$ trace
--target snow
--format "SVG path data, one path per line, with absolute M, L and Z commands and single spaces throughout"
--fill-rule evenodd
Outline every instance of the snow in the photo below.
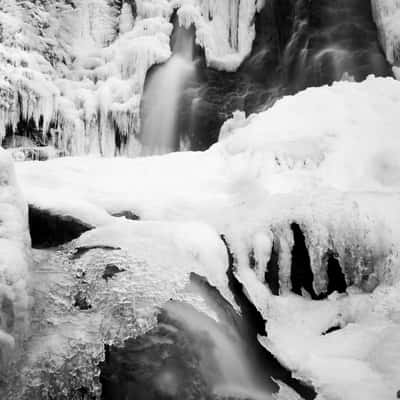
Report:
M 246 294 L 267 321 L 268 338 L 259 339 L 278 359 L 298 376 L 314 385 L 322 398 L 355 399 L 389 399 L 395 396 L 395 385 L 400 379 L 397 363 L 400 347 L 396 334 L 399 330 L 400 238 L 400 164 L 397 155 L 400 150 L 399 126 L 400 82 L 390 78 L 370 78 L 360 83 L 345 81 L 318 88 L 311 88 L 294 96 L 285 97 L 268 110 L 244 120 L 240 117 L 231 123 L 228 135 L 206 152 L 173 154 L 135 159 L 103 159 L 96 157 L 68 158 L 17 164 L 17 174 L 27 200 L 36 206 L 70 215 L 80 210 L 79 220 L 90 219 L 99 230 L 85 234 L 84 238 L 115 245 L 130 240 L 124 228 L 107 224 L 116 220 L 111 214 L 130 210 L 145 222 L 129 224 L 135 232 L 156 237 L 160 233 L 165 241 L 170 234 L 163 227 L 195 221 L 209 225 L 214 233 L 199 237 L 199 246 L 207 235 L 208 248 L 223 233 L 236 260 L 235 276 L 243 283 Z M 295 220 L 303 231 L 310 256 L 316 294 L 326 292 L 328 279 L 325 254 L 330 250 L 336 253 L 349 288 L 344 296 L 333 294 L 326 300 L 316 301 L 290 293 L 291 251 L 294 241 L 290 225 Z M 263 276 L 274 242 L 278 246 L 280 296 L 272 296 Z M 203 272 L 220 288 L 224 285 L 216 270 Z M 322 335 L 328 328 L 340 324 L 341 330 Z M 215 265 L 211 260 L 200 258 L 202 265 Z M 75 210 L 67 204 L 77 204 Z M 182 233 L 186 240 L 191 235 Z
M 30 260 L 30 239 L 27 227 L 27 209 L 17 185 L 12 159 L 4 150 L 0 148 L 0 246 L 1 250 L 0 257 L 0 297 L 1 301 L 0 320 L 0 348 L 2 356 L 0 360 L 0 374 L 6 376 L 11 366 L 11 361 L 17 359 L 21 352 L 23 342 L 28 332 L 30 298 L 28 294 L 28 279 Z
M 398 338 L 399 320 L 398 316 L 399 284 L 392 287 L 381 286 L 372 294 L 363 294 L 355 291 L 343 296 L 333 296 L 326 301 L 315 302 L 295 296 L 276 297 L 270 301 L 271 312 L 275 316 L 267 324 L 268 338 L 260 338 L 261 342 L 298 376 L 313 383 L 318 391 L 328 398 L 332 397 L 349 400 L 356 399 L 389 399 L 394 397 L 398 390 L 400 343 Z M 339 325 L 339 330 L 327 334 L 323 334 L 327 329 Z
M 130 222 L 122 218 L 121 220 L 103 227 L 87 232 L 80 237 L 76 247 L 88 247 L 105 246 L 121 248 L 136 258 L 140 257 L 155 265 L 160 265 L 163 269 L 151 270 L 152 280 L 164 283 L 161 292 L 158 282 L 151 291 L 148 285 L 142 283 L 149 292 L 145 294 L 154 296 L 154 292 L 158 293 L 157 300 L 157 306 L 161 306 L 170 299 L 176 297 L 176 293 L 183 291 L 192 272 L 206 278 L 211 285 L 219 289 L 220 293 L 225 296 L 227 300 L 234 303 L 232 294 L 227 290 L 228 282 L 226 272 L 228 268 L 227 252 L 216 231 L 209 226 L 198 222 L 189 222 L 181 223 L 153 221 Z M 142 318 L 147 318 L 149 313 L 144 312 Z M 154 251 L 154 245 L 159 247 L 158 251 Z

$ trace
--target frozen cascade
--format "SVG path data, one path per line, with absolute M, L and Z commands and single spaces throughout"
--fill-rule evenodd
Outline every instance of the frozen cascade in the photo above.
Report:
M 185 88 L 185 83 L 195 74 L 194 55 L 194 42 L 193 31 L 181 27 L 177 27 L 172 38 L 173 43 L 172 48 L 173 55 L 167 63 L 161 66 L 157 67 L 149 77 L 149 81 L 143 95 L 142 114 L 143 117 L 141 134 L 142 150 L 142 155 L 164 154 L 179 149 L 179 133 L 177 130 L 177 113 L 182 93 Z

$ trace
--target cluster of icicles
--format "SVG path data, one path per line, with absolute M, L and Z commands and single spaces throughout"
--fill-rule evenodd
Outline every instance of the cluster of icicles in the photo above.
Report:
M 169 20 L 178 6 L 179 25 L 196 26 L 196 40 L 204 48 L 207 63 L 215 68 L 235 70 L 249 53 L 255 35 L 253 17 L 262 5 L 261 1 L 219 1 L 189 0 L 178 2 L 168 2 L 156 0 L 136 1 L 134 7 L 128 2 L 124 2 L 119 16 L 106 0 L 85 1 L 76 1 L 75 8 L 65 15 L 60 15 L 58 23 L 69 26 L 71 33 L 68 43 L 57 43 L 62 47 L 67 47 L 71 57 L 70 62 L 50 64 L 41 52 L 17 45 L 0 45 L 0 140 L 9 132 L 15 132 L 19 121 L 32 122 L 48 142 L 67 154 L 100 154 L 105 156 L 124 155 L 134 156 L 140 152 L 141 102 L 146 75 L 151 66 L 167 62 L 171 55 L 170 38 L 173 27 Z M 15 16 L 0 9 L 0 19 Z

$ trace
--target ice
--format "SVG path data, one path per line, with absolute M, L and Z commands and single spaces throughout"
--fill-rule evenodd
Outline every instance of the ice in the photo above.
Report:
M 29 325 L 29 314 L 30 300 L 28 292 L 30 261 L 30 239 L 27 224 L 27 208 L 17 185 L 12 159 L 4 150 L 0 148 L 0 245 L 1 249 L 0 258 L 0 297 L 1 301 L 0 314 L 0 348 L 2 356 L 0 360 L 0 375 L 5 378 L 12 370 L 13 362 L 19 358 L 23 349 L 23 343 L 28 333 Z
M 132 225 L 146 237 L 146 229 L 164 235 L 161 243 L 169 243 L 168 227 L 196 220 L 211 227 L 212 235 L 199 235 L 198 244 L 207 243 L 206 249 L 221 243 L 217 235 L 223 234 L 234 256 L 234 274 L 244 286 L 244 292 L 266 320 L 268 337 L 259 339 L 280 361 L 302 379 L 313 384 L 321 397 L 380 399 L 394 398 L 399 377 L 398 365 L 399 343 L 395 333 L 399 328 L 399 270 L 400 222 L 399 204 L 400 166 L 397 155 L 400 150 L 399 125 L 400 82 L 390 78 L 370 78 L 360 83 L 344 81 L 319 88 L 311 88 L 294 96 L 284 97 L 269 110 L 232 124 L 231 133 L 206 152 L 180 153 L 136 159 L 104 159 L 97 157 L 70 158 L 17 164 L 18 177 L 28 202 L 39 208 L 56 210 L 58 214 L 74 215 L 79 210 L 79 219 L 89 219 L 100 229 L 85 234 L 84 238 L 115 246 L 131 238 L 118 225 L 106 226 L 116 218 L 110 215 L 128 211 L 140 217 L 144 225 Z M 312 280 L 308 289 L 302 288 L 303 298 L 292 293 L 292 262 L 294 245 L 299 246 L 292 227 L 294 221 L 304 237 L 304 246 L 309 255 Z M 330 252 L 335 255 L 347 286 L 347 294 L 328 293 L 329 277 L 327 258 Z M 273 296 L 264 277 L 273 247 L 278 253 L 279 296 Z M 221 290 L 226 285 L 213 268 L 215 262 L 194 251 L 193 258 L 199 257 L 205 275 Z M 182 246 L 192 248 L 190 235 L 185 233 Z M 340 329 L 326 334 L 330 328 Z M 68 203 L 77 205 L 75 211 Z M 105 238 L 97 236 L 103 231 Z M 322 298 L 317 301 L 310 296 Z
M 78 389 L 84 388 L 94 395 L 100 395 L 97 364 L 104 360 L 104 344 L 122 345 L 125 339 L 134 338 L 145 333 L 156 325 L 160 307 L 172 299 L 188 302 L 204 313 L 204 305 L 186 290 L 192 271 L 206 278 L 233 302 L 232 295 L 227 289 L 226 271 L 228 264 L 226 249 L 215 231 L 207 225 L 199 223 L 135 222 L 115 219 L 111 224 L 88 232 L 72 243 L 58 250 L 34 250 L 35 263 L 32 280 L 35 305 L 32 311 L 31 337 L 26 344 L 26 351 L 18 366 L 22 371 L 11 380 L 7 392 L 8 398 L 23 399 L 40 399 L 46 396 L 56 396 L 60 399 L 68 399 L 76 395 Z M 118 273 L 105 277 L 105 272 L 110 265 Z
M 267 324 L 268 338 L 260 338 L 262 343 L 278 356 L 279 360 L 291 369 L 300 377 L 311 380 L 318 391 L 328 398 L 333 396 L 339 399 L 372 399 L 377 398 L 390 399 L 396 394 L 399 374 L 398 363 L 400 345 L 395 333 L 399 328 L 397 305 L 398 284 L 392 287 L 380 287 L 371 295 L 363 294 L 356 291 L 349 291 L 349 295 L 341 296 L 333 296 L 326 301 L 314 302 L 294 296 L 283 298 L 276 297 L 270 301 L 270 315 L 274 315 Z M 338 330 L 324 334 L 330 327 L 338 327 Z
M 212 67 L 229 71 L 235 71 L 250 52 L 255 35 L 254 20 L 255 13 L 262 8 L 262 2 L 250 0 L 243 1 L 167 0 L 137 1 L 135 11 L 126 1 L 120 11 L 105 0 L 75 1 L 73 7 L 60 1 L 49 4 L 36 4 L 6 0 L 0 5 L 0 19 L 3 29 L 0 55 L 0 139 L 4 138 L 7 126 L 14 132 L 19 120 L 33 120 L 45 137 L 49 133 L 52 145 L 68 155 L 97 154 L 105 156 L 123 155 L 136 156 L 142 151 L 138 138 L 140 130 L 140 106 L 147 72 L 153 65 L 166 62 L 171 55 L 170 40 L 172 29 L 170 19 L 176 7 L 180 25 L 187 27 L 193 24 L 196 31 L 196 42 L 204 48 L 207 64 Z
M 196 42 L 204 48 L 208 66 L 221 70 L 234 71 L 238 68 L 246 57 L 250 54 L 252 45 L 255 35 L 254 16 L 263 6 L 262 2 L 248 0 L 244 1 L 236 0 L 232 1 L 224 0 L 191 0 L 185 1 L 177 2 L 183 4 L 178 11 L 179 20 L 184 26 L 188 27 L 193 23 L 196 28 Z
M 378 28 L 380 40 L 384 49 L 387 58 L 390 63 L 398 66 L 400 63 L 400 26 L 399 22 L 400 14 L 400 2 L 397 0 L 372 0 L 372 5 L 373 15 Z

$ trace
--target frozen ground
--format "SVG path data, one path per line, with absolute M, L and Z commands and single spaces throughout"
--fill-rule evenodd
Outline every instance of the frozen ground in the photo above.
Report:
M 400 137 L 397 130 L 400 125 L 400 81 L 372 77 L 363 83 L 339 82 L 330 87 L 308 89 L 294 96 L 284 98 L 268 111 L 242 119 L 232 122 L 219 143 L 204 153 L 183 153 L 137 159 L 88 157 L 55 159 L 50 161 L 16 163 L 17 176 L 28 203 L 53 214 L 74 217 L 98 228 L 83 235 L 78 242 L 128 248 L 132 245 L 148 252 L 147 244 L 156 247 L 143 257 L 157 257 L 158 246 L 177 254 L 166 258 L 183 262 L 182 279 L 187 271 L 200 265 L 205 275 L 229 298 L 223 272 L 227 262 L 218 234 L 224 235 L 234 256 L 236 277 L 243 283 L 246 294 L 265 319 L 268 337 L 260 337 L 260 342 L 298 376 L 314 385 L 321 399 L 393 399 L 400 388 L 400 343 L 397 333 L 400 327 L 399 285 L 400 205 Z M 299 268 L 293 252 L 299 244 L 293 229 L 294 221 L 303 234 L 312 273 L 312 287 L 302 287 L 302 297 L 292 293 L 294 268 Z M 347 292 L 339 295 L 336 291 L 323 300 L 311 300 L 309 292 L 316 298 L 332 291 L 327 259 L 328 254 L 333 254 L 344 276 Z M 277 253 L 279 297 L 272 294 L 265 276 L 270 267 L 273 253 Z M 141 222 L 130 222 L 112 215 L 129 212 L 141 218 Z M 174 275 L 165 278 L 165 283 L 174 285 Z M 186 264 L 182 252 L 195 262 Z

